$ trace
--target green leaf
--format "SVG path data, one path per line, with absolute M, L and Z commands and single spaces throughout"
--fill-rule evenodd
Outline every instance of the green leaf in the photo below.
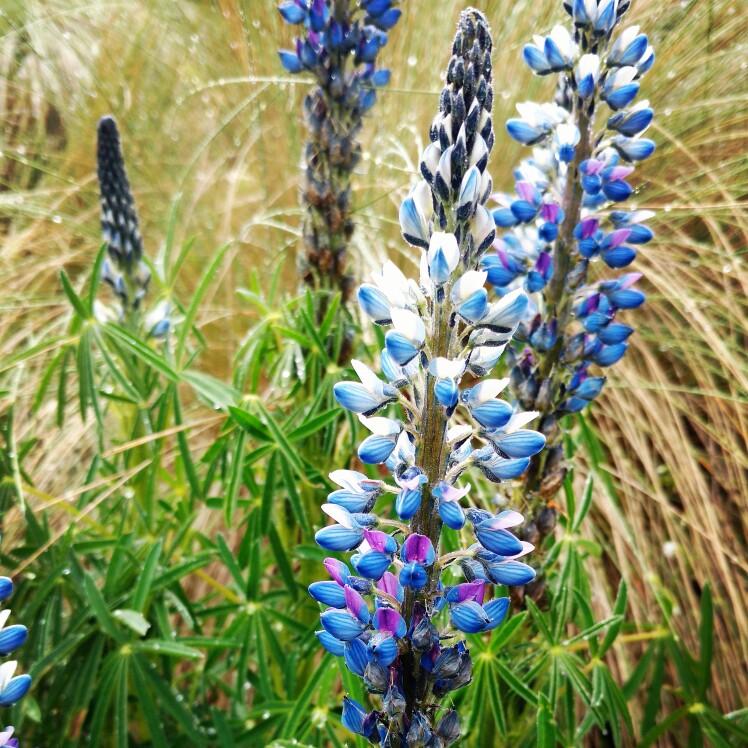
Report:
M 272 438 L 265 424 L 256 416 L 241 408 L 235 407 L 229 407 L 228 410 L 231 418 L 235 423 L 255 440 L 261 442 L 270 442 Z
M 551 705 L 546 695 L 540 692 L 537 701 L 538 701 L 536 721 L 536 727 L 537 733 L 536 744 L 537 748 L 553 748 L 556 744 L 556 732 Z
M 224 508 L 224 516 L 228 527 L 234 526 L 233 525 L 239 495 L 243 482 L 244 460 L 246 451 L 245 447 L 246 433 L 240 429 L 234 446 L 228 484 L 226 488 L 226 492 Z
M 689 706 L 685 705 L 665 716 L 664 719 L 657 724 L 642 737 L 637 748 L 644 748 L 656 742 L 660 737 L 664 735 L 680 720 L 688 716 L 689 712 Z
M 191 294 L 191 301 L 186 313 L 176 342 L 175 359 L 180 366 L 182 360 L 188 336 L 194 325 L 200 305 L 222 262 L 225 254 L 231 244 L 230 242 L 220 247 L 213 255 L 197 287 Z
M 592 474 L 590 474 L 587 479 L 583 494 L 582 502 L 573 520 L 572 529 L 576 533 L 580 528 L 582 523 L 586 517 L 592 505 L 594 483 Z
M 157 710 L 154 702 L 149 696 L 147 690 L 147 685 L 139 667 L 132 667 L 133 678 L 136 690 L 139 695 L 138 704 L 141 709 L 150 733 L 150 738 L 154 748 L 169 748 L 169 743 L 163 730 L 162 719 Z
M 619 617 L 619 621 L 610 626 L 604 637 L 599 649 L 597 657 L 602 658 L 617 638 L 624 621 L 627 603 L 627 587 L 625 580 L 621 579 L 613 612 L 615 616 Z
M 118 609 L 113 612 L 113 617 L 118 621 L 132 630 L 142 637 L 146 634 L 151 625 L 138 610 L 127 609 Z
M 342 413 L 341 408 L 332 408 L 310 419 L 294 430 L 289 433 L 287 438 L 291 442 L 306 438 L 320 430 L 330 423 L 341 417 Z
M 280 737 L 284 739 L 293 739 L 297 732 L 300 723 L 309 713 L 309 708 L 316 691 L 319 687 L 320 680 L 327 671 L 335 665 L 334 657 L 326 652 L 313 678 L 309 678 L 302 693 L 298 696 L 286 721 Z
M 538 699 L 535 693 L 513 672 L 500 660 L 496 659 L 493 663 L 502 679 L 507 683 L 507 685 L 525 701 L 535 707 L 538 703 Z
M 132 604 L 134 610 L 142 613 L 151 590 L 151 586 L 155 578 L 163 547 L 163 541 L 160 537 L 151 548 L 148 553 L 142 571 L 139 576 L 133 599 Z
M 182 381 L 190 385 L 196 394 L 210 407 L 216 410 L 227 410 L 229 406 L 237 405 L 241 398 L 240 393 L 229 385 L 203 372 L 184 370 L 180 376 Z
M 83 321 L 91 318 L 91 316 L 80 298 L 75 291 L 66 272 L 63 268 L 60 272 L 60 277 L 64 293 L 70 302 L 76 312 Z
M 701 698 L 705 700 L 711 681 L 711 671 L 714 633 L 713 616 L 713 605 L 710 586 L 708 582 L 703 588 L 701 599 L 701 619 L 699 633 L 700 646 L 699 661 L 698 692 Z
M 117 628 L 112 615 L 104 599 L 90 574 L 85 574 L 84 579 L 84 584 L 87 598 L 92 611 L 99 623 L 102 629 L 106 634 L 117 642 L 122 643 L 123 639 L 121 632 Z
M 298 595 L 297 584 L 292 568 L 285 550 L 276 530 L 275 526 L 271 524 L 269 528 L 268 538 L 270 542 L 278 567 L 280 573 L 288 590 L 293 598 L 296 599 Z
M 145 652 L 172 657 L 191 659 L 200 659 L 205 656 L 201 651 L 186 645 L 176 640 L 166 639 L 149 639 L 133 643 L 133 648 L 140 652 Z

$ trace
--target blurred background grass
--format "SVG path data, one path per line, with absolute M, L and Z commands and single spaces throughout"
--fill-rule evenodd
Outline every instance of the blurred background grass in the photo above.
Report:
M 94 439 L 93 431 L 72 418 L 57 432 L 52 397 L 34 414 L 30 411 L 45 366 L 65 329 L 66 309 L 57 278 L 61 266 L 82 286 L 100 243 L 94 157 L 96 120 L 107 112 L 118 118 L 148 253 L 154 256 L 164 245 L 176 204 L 175 240 L 196 239 L 175 293 L 185 301 L 207 258 L 225 242 L 232 242 L 221 276 L 202 305 L 198 324 L 208 343 L 199 365 L 217 377 L 230 379 L 232 360 L 254 315 L 236 292 L 257 268 L 268 276 L 284 261 L 287 288 L 295 289 L 294 254 L 298 243 L 299 111 L 306 84 L 283 76 L 275 49 L 292 41 L 271 0 L 217 0 L 213 2 L 5 0 L 0 18 L 0 282 L 1 286 L 0 369 L 9 370 L 17 353 L 50 340 L 16 377 L 17 440 L 43 434 L 24 463 L 39 490 L 57 497 L 85 483 L 82 457 Z M 637 336 L 588 421 L 586 465 L 600 476 L 590 530 L 606 550 L 593 579 L 601 612 L 606 609 L 621 576 L 628 582 L 633 619 L 646 625 L 658 596 L 671 597 L 678 630 L 694 646 L 700 591 L 710 581 L 716 603 L 715 701 L 725 712 L 743 706 L 748 692 L 748 564 L 746 554 L 748 515 L 748 365 L 746 355 L 748 268 L 748 6 L 743 0 L 675 2 L 635 0 L 628 20 L 643 25 L 659 55 L 642 88 L 657 113 L 652 135 L 659 149 L 638 171 L 637 207 L 656 210 L 657 240 L 640 253 L 635 269 L 645 273 L 649 302 L 636 316 Z M 381 58 L 394 74 L 363 134 L 365 156 L 355 186 L 355 271 L 360 278 L 387 255 L 406 265 L 415 259 L 398 236 L 397 205 L 410 184 L 435 105 L 460 3 L 450 0 L 405 0 L 402 18 Z M 552 82 L 532 77 L 520 60 L 521 45 L 562 18 L 559 1 L 480 2 L 494 30 L 497 141 L 490 167 L 497 188 L 511 189 L 511 169 L 522 153 L 500 127 L 520 100 L 550 98 Z M 616 650 L 618 673 L 629 674 L 642 651 L 636 642 Z

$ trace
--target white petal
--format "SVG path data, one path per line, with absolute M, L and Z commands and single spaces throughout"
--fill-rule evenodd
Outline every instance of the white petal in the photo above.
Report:
M 457 425 L 448 429 L 446 437 L 447 437 L 447 444 L 451 444 L 465 439 L 472 435 L 473 429 L 470 425 Z
M 4 663 L 0 667 L 0 691 L 4 690 L 14 674 L 17 665 L 17 661 L 9 661 Z
M 392 308 L 392 318 L 395 329 L 400 332 L 413 342 L 418 344 L 422 344 L 425 338 L 425 327 L 423 321 L 420 316 L 408 310 L 404 309 Z
M 496 398 L 506 387 L 509 383 L 509 378 L 501 379 L 487 379 L 474 386 L 471 390 L 470 399 L 471 403 L 476 405 Z
M 11 609 L 7 609 L 0 612 L 0 629 L 4 628 L 7 621 L 11 613 Z
M 504 430 L 504 433 L 511 433 L 520 429 L 539 416 L 539 411 L 527 411 L 516 413 L 511 417 Z
M 433 376 L 439 378 L 449 378 L 456 379 L 464 373 L 466 362 L 464 359 L 452 360 L 442 357 L 437 357 L 430 362 L 429 367 L 429 373 Z
M 333 504 L 326 503 L 321 506 L 322 510 L 336 522 L 342 526 L 351 529 L 357 528 L 358 524 L 347 510 L 341 506 Z
M 352 359 L 351 364 L 359 377 L 363 385 L 371 392 L 376 395 L 382 395 L 384 383 L 366 364 L 356 359 Z
M 454 303 L 458 303 L 470 297 L 476 291 L 484 287 L 487 277 L 487 271 L 481 271 L 471 270 L 462 274 L 453 287 L 451 294 L 451 298 Z
M 367 417 L 359 414 L 359 419 L 362 424 L 374 434 L 380 436 L 389 436 L 397 434 L 401 431 L 401 427 L 398 421 L 384 417 Z
M 360 493 L 361 491 L 359 483 L 363 480 L 369 480 L 365 475 L 357 471 L 341 469 L 330 472 L 328 477 L 335 483 L 345 489 L 355 492 Z

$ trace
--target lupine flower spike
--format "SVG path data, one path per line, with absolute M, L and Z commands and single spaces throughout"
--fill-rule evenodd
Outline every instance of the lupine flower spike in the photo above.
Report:
M 376 103 L 376 89 L 388 84 L 390 71 L 375 67 L 378 53 L 388 40 L 388 32 L 399 20 L 401 12 L 394 0 L 288 0 L 277 7 L 285 21 L 302 29 L 293 50 L 280 50 L 281 64 L 292 74 L 307 72 L 314 76 L 317 86 L 305 97 L 304 110 L 309 137 L 304 150 L 305 172 L 302 199 L 304 211 L 303 233 L 306 251 L 301 261 L 301 269 L 305 282 L 313 288 L 342 292 L 344 302 L 351 294 L 353 279 L 345 273 L 348 248 L 354 229 L 350 200 L 352 174 L 362 154 L 358 139 L 364 116 Z
M 100 191 L 102 237 L 107 247 L 107 254 L 101 265 L 101 279 L 111 287 L 117 297 L 120 307 L 116 313 L 97 302 L 95 315 L 102 320 L 125 320 L 133 322 L 139 319 L 142 302 L 148 290 L 151 274 L 143 259 L 143 246 L 138 217 L 126 172 L 117 124 L 113 117 L 105 116 L 98 122 L 97 169 Z M 149 312 L 144 321 L 146 332 L 155 337 L 164 337 L 169 329 L 169 306 L 167 301 L 161 301 Z
M 531 298 L 507 357 L 511 360 L 510 391 L 519 407 L 542 412 L 539 429 L 548 437 L 548 449 L 534 459 L 525 486 L 537 497 L 535 521 L 526 525 L 527 539 L 535 542 L 553 529 L 556 511 L 546 506 L 563 482 L 565 470 L 558 419 L 565 414 L 578 412 L 599 395 L 605 381 L 605 371 L 625 354 L 633 329 L 620 318 L 643 303 L 646 296 L 634 287 L 641 274 L 628 272 L 615 276 L 609 272 L 628 267 L 636 258 L 637 248 L 652 240 L 653 233 L 646 223 L 654 213 L 621 206 L 633 193 L 629 181 L 636 162 L 648 158 L 655 144 L 643 135 L 654 117 L 647 101 L 633 104 L 643 77 L 655 60 L 646 35 L 636 26 L 620 29 L 622 18 L 630 3 L 626 0 L 564 0 L 563 6 L 571 18 L 569 28 L 560 25 L 524 48 L 524 59 L 537 75 L 557 74 L 558 83 L 554 102 L 539 104 L 528 102 L 516 106 L 521 117 L 507 121 L 508 135 L 534 150 L 515 170 L 515 196 L 497 195 L 493 218 L 500 231 L 482 265 L 500 298 L 509 298 L 522 288 Z
M 462 478 L 471 469 L 499 484 L 519 477 L 546 442 L 543 434 L 524 428 L 538 414 L 519 411 L 498 397 L 509 381 L 487 378 L 524 317 L 529 299 L 522 288 L 490 304 L 480 259 L 495 237 L 494 221 L 485 205 L 493 188 L 486 164 L 495 139 L 492 124 L 491 37 L 483 14 L 470 8 L 461 15 L 438 110 L 421 163 L 422 176 L 400 208 L 400 225 L 406 241 L 422 250 L 420 280 L 409 279 L 391 262 L 359 289 L 359 304 L 372 321 L 387 328 L 380 364 L 384 379 L 358 360 L 352 363 L 360 381 L 339 382 L 333 389 L 339 404 L 356 414 L 371 433 L 359 447 L 359 458 L 365 464 L 385 464 L 393 479 L 371 479 L 354 470 L 335 471 L 330 477 L 338 486 L 322 509 L 335 521 L 317 532 L 316 542 L 331 552 L 353 551 L 349 564 L 332 557 L 324 562 L 331 580 L 310 585 L 310 594 L 325 606 L 318 636 L 325 649 L 344 658 L 348 668 L 362 678 L 369 692 L 381 695 L 381 708 L 371 712 L 346 697 L 342 717 L 345 727 L 383 746 L 447 746 L 459 739 L 459 723 L 455 710 L 438 705 L 449 693 L 470 683 L 472 660 L 461 634 L 488 632 L 503 622 L 510 600 L 493 596 L 491 585 L 521 584 L 533 579 L 534 570 L 519 560 L 534 549 L 512 532 L 524 519 L 510 508 L 497 514 L 463 505 L 471 487 Z M 444 525 L 449 532 L 462 531 L 475 542 L 457 552 L 442 555 L 439 542 Z
M 17 661 L 9 660 L 0 665 L 0 708 L 9 708 L 25 696 L 29 689 L 32 681 L 28 674 L 16 675 Z M 8 625 L 8 620 L 11 613 L 11 609 L 5 609 L 0 614 L 0 656 L 5 657 L 25 643 L 28 635 L 27 627 L 18 624 Z M 0 746 L 12 746 L 17 748 L 18 743 L 17 739 L 12 737 L 14 730 L 12 726 L 7 726 L 0 734 Z M 7 577 L 0 577 L 0 602 L 4 601 L 13 593 L 13 582 Z

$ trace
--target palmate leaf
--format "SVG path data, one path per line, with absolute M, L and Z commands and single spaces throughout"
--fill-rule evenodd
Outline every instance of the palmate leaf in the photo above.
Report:
M 538 696 L 538 701 L 536 723 L 536 732 L 537 738 L 536 742 L 537 748 L 553 748 L 556 744 L 556 731 L 553 719 L 553 710 L 549 701 L 545 694 L 541 693 Z

